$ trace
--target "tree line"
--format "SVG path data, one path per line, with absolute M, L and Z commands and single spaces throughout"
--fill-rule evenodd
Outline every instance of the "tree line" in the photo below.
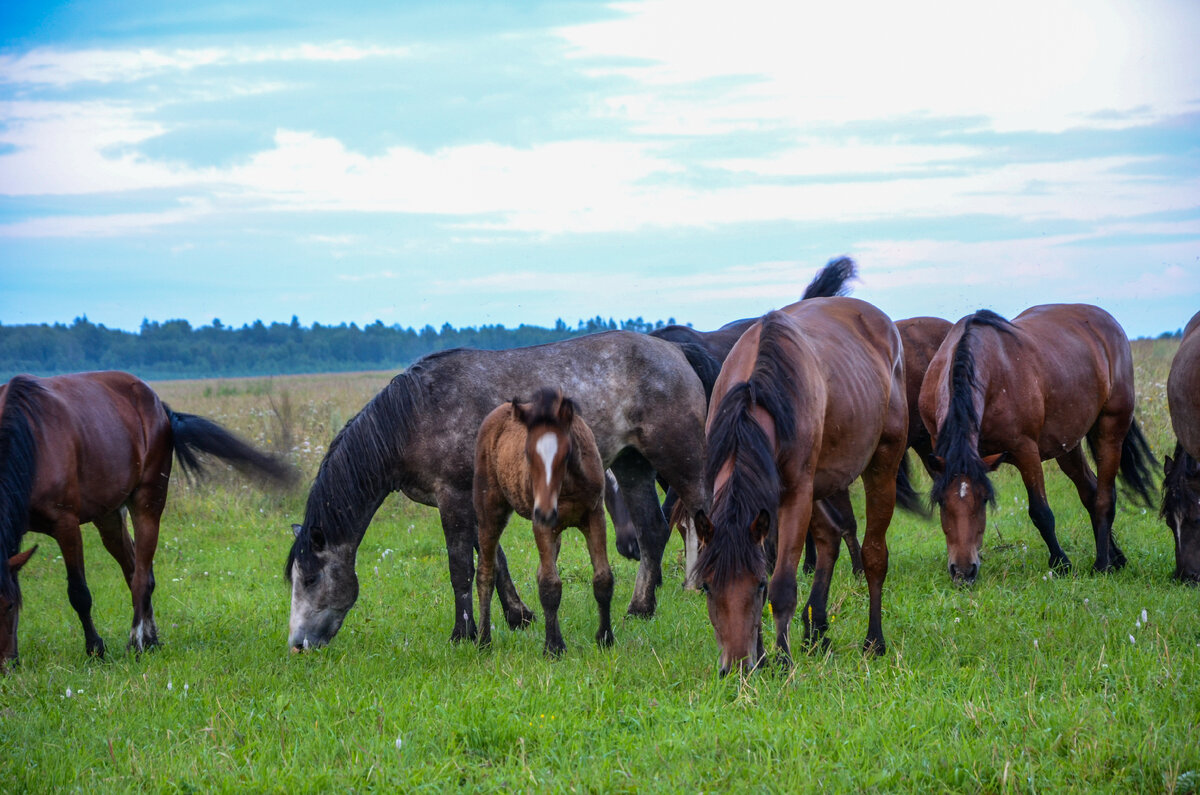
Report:
M 18 373 L 48 375 L 89 370 L 116 369 L 130 371 L 145 379 L 168 379 L 219 376 L 243 376 L 400 369 L 428 352 L 457 347 L 501 349 L 547 343 L 600 331 L 622 329 L 645 333 L 664 326 L 664 321 L 647 322 L 640 317 L 619 322 L 597 316 L 570 327 L 560 318 L 552 328 L 523 324 L 511 329 L 501 324 L 456 328 L 446 322 L 439 330 L 428 324 L 419 330 L 376 322 L 360 327 L 354 324 L 302 326 L 295 315 L 289 323 L 255 321 L 235 329 L 214 318 L 211 324 L 193 328 L 187 320 L 143 321 L 137 333 L 107 328 L 82 316 L 67 324 L 0 325 L 0 373 L 5 381 Z

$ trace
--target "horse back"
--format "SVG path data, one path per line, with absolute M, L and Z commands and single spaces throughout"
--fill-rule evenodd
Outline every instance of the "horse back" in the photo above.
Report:
M 1179 347 L 1172 361 L 1167 384 L 1168 403 L 1172 426 L 1178 441 L 1193 458 L 1200 459 L 1200 311 L 1188 323 Z
M 172 450 L 169 419 L 156 394 L 142 380 L 123 372 L 100 372 L 75 374 L 36 379 L 41 389 L 36 404 L 36 417 L 31 418 L 37 454 L 37 474 L 33 495 L 33 509 L 50 519 L 62 507 L 77 515 L 80 522 L 91 521 L 117 510 L 139 485 L 166 483 L 161 473 L 169 475 Z

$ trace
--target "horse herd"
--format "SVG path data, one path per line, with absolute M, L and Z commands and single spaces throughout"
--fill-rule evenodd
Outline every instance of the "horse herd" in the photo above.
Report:
M 1074 485 L 1093 525 L 1096 571 L 1119 569 L 1127 562 L 1113 535 L 1117 477 L 1149 505 L 1153 486 L 1149 448 L 1136 422 L 1132 356 L 1125 332 L 1105 310 L 1081 304 L 1033 306 L 1010 321 L 983 309 L 956 322 L 920 317 L 894 323 L 872 304 L 843 295 L 855 265 L 844 257 L 826 265 L 795 304 L 706 333 L 672 325 L 648 335 L 616 331 L 506 352 L 458 349 L 427 355 L 391 381 L 333 439 L 315 477 L 284 569 L 292 591 L 288 644 L 294 652 L 324 645 L 337 633 L 358 595 L 356 551 L 375 512 L 391 491 L 439 509 L 455 602 L 452 639 L 490 643 L 493 589 L 510 628 L 527 627 L 535 616 L 518 595 L 498 539 L 513 511 L 532 520 L 540 560 L 537 577 L 549 655 L 565 649 L 557 617 L 562 586 L 555 566 L 563 529 L 578 526 L 586 536 L 599 615 L 598 644 L 610 645 L 613 577 L 606 555 L 605 501 L 615 520 L 618 550 L 640 561 L 628 613 L 653 615 L 671 523 L 693 538 L 687 575 L 704 593 L 720 652 L 719 671 L 754 669 L 766 659 L 761 620 L 769 600 L 779 660 L 789 662 L 800 562 L 815 572 L 801 617 L 804 644 L 824 643 L 830 578 L 843 540 L 869 588 L 866 652 L 885 652 L 880 604 L 888 565 L 886 535 L 895 507 L 924 511 L 908 480 L 905 453 L 911 447 L 932 478 L 953 580 L 968 584 L 978 577 L 987 506 L 995 500 L 988 474 L 1004 462 L 1017 467 L 1029 495 L 1029 516 L 1046 543 L 1052 569 L 1069 568 L 1046 497 L 1042 463 L 1053 458 Z M 204 454 L 228 461 L 250 476 L 287 485 L 295 472 L 206 419 L 173 411 L 133 375 L 109 372 L 39 378 L 18 375 L 0 390 L 0 664 L 17 659 L 18 573 L 37 547 L 19 549 L 27 529 L 55 538 L 67 569 L 69 601 L 80 617 L 88 654 L 104 655 L 85 578 L 80 523 L 93 522 L 130 586 L 134 611 L 129 643 L 137 652 L 156 644 L 152 563 L 174 455 L 187 475 L 203 473 Z M 1200 312 L 1189 323 L 1171 368 L 1167 394 L 1177 447 L 1165 461 L 1161 514 L 1174 535 L 1177 579 L 1200 582 Z M 861 548 L 847 488 L 863 480 L 866 526 Z M 474 622 L 473 586 L 478 590 L 481 623 Z

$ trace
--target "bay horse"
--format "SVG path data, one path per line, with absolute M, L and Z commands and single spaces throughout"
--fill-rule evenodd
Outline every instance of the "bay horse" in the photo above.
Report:
M 576 526 L 584 534 L 593 571 L 593 590 L 600 618 L 595 642 L 603 648 L 614 643 L 610 614 L 614 579 L 607 558 L 607 532 L 603 500 L 605 471 L 592 433 L 571 400 L 555 389 L 541 388 L 527 404 L 516 398 L 490 412 L 480 427 L 476 447 L 473 501 L 478 519 L 479 555 L 476 580 L 479 602 L 479 646 L 491 644 L 490 610 L 493 592 L 496 551 L 499 539 L 512 512 L 531 520 L 539 555 L 537 574 L 539 594 L 545 617 L 544 654 L 555 657 L 566 651 L 557 616 L 563 587 L 556 565 L 563 529 Z
M 651 331 L 650 335 L 684 345 L 693 345 L 707 352 L 716 365 L 709 368 L 695 367 L 705 386 L 706 400 L 711 399 L 711 393 L 722 364 L 741 335 L 760 318 L 755 317 L 731 321 L 713 332 L 698 331 L 690 327 L 673 324 Z M 804 291 L 800 300 L 844 295 L 849 292 L 849 283 L 858 276 L 856 265 L 849 256 L 831 259 L 813 278 Z M 606 487 L 606 505 L 613 523 L 618 553 L 628 558 L 637 560 L 638 548 L 633 524 L 629 521 L 616 484 L 611 482 Z M 685 587 L 698 587 L 694 572 L 697 551 L 693 532 L 689 534 L 681 523 L 679 529 L 685 545 L 687 577 Z M 831 497 L 828 505 L 838 516 L 849 516 L 852 524 L 853 515 L 848 494 Z M 861 572 L 861 556 L 853 525 L 849 535 L 844 535 L 855 572 Z M 663 511 L 671 516 L 675 503 L 675 494 L 667 493 Z
M 903 344 L 904 356 L 905 388 L 909 412 L 907 448 L 913 450 L 931 478 L 935 475 L 932 466 L 932 440 L 919 415 L 919 396 L 924 377 L 930 362 L 953 324 L 941 318 L 923 316 L 900 320 L 895 323 Z M 849 494 L 845 494 L 822 502 L 826 514 L 824 518 L 835 526 L 845 542 L 851 561 L 854 575 L 861 575 L 863 570 L 857 534 L 857 525 L 849 499 Z M 815 534 L 806 536 L 803 570 L 810 575 L 816 568 Z M 916 505 L 916 497 L 907 498 L 897 503 L 927 518 L 930 514 Z M 899 488 L 912 490 L 907 470 L 907 454 L 902 461 Z
M 372 517 L 388 493 L 399 490 L 415 501 L 438 507 L 446 542 L 454 601 L 453 641 L 477 638 L 472 599 L 477 532 L 473 496 L 476 436 L 483 419 L 498 405 L 536 383 L 570 394 L 593 433 L 603 463 L 614 472 L 640 533 L 641 560 L 628 612 L 636 616 L 653 615 L 661 576 L 661 560 L 669 530 L 656 496 L 656 475 L 676 490 L 689 510 L 698 510 L 709 502 L 702 478 L 705 404 L 703 387 L 682 346 L 630 331 L 610 331 L 544 345 L 498 351 L 455 349 L 428 354 L 396 377 L 344 426 L 329 446 L 314 481 L 284 569 L 293 591 L 288 645 L 295 650 L 324 645 L 335 635 L 358 595 L 355 555 Z M 509 627 L 527 626 L 534 618 L 513 587 L 502 548 L 496 547 L 496 586 Z
M 119 563 L 132 595 L 133 619 L 128 645 L 139 652 L 159 642 L 150 598 L 155 586 L 152 564 L 175 453 L 186 474 L 204 474 L 200 454 L 212 455 L 270 481 L 285 484 L 295 479 L 291 468 L 278 459 L 258 451 L 212 421 L 194 415 L 174 412 L 142 380 L 123 372 L 93 372 L 42 378 L 19 374 L 0 389 L 0 603 L 0 662 L 18 659 L 17 628 L 21 596 L 17 574 L 36 548 L 18 552 L 22 537 L 30 529 L 53 537 L 59 546 L 67 572 L 68 597 L 81 622 L 88 654 L 102 658 L 106 648 L 91 619 L 92 598 L 86 583 L 80 524 L 94 523 L 108 552 Z M 134 539 L 125 528 L 125 512 L 133 519 Z
M 694 517 L 701 547 L 697 568 L 720 650 L 719 669 L 723 676 L 735 666 L 753 669 L 765 658 L 761 626 L 764 600 L 769 598 L 776 626 L 776 645 L 784 661 L 790 661 L 790 625 L 797 603 L 797 571 L 807 532 L 817 534 L 818 566 L 803 615 L 806 640 L 822 642 L 828 625 L 826 609 L 830 579 L 839 548 L 838 536 L 813 503 L 844 491 L 861 476 L 866 490 L 866 536 L 861 550 L 871 603 L 865 649 L 880 655 L 886 649 L 881 623 L 882 588 L 888 565 L 886 534 L 895 506 L 900 462 L 905 450 L 907 415 L 901 340 L 893 323 L 875 306 L 849 297 L 804 300 L 766 315 L 746 330 L 727 358 L 715 386 L 707 423 L 706 482 L 713 490 L 711 517 L 703 511 Z M 778 540 L 775 562 L 768 585 L 765 542 L 774 530 Z
M 1163 494 L 1160 514 L 1174 534 L 1176 561 L 1175 578 L 1185 582 L 1200 583 L 1200 466 L 1197 462 L 1200 457 L 1200 313 L 1196 313 L 1187 324 L 1179 347 L 1172 361 L 1167 386 L 1169 408 L 1172 426 L 1177 440 L 1174 456 L 1165 456 Z
M 994 492 L 988 474 L 1006 461 L 1018 468 L 1028 494 L 1030 517 L 1048 547 L 1050 569 L 1065 570 L 1071 565 L 1056 536 L 1054 515 L 1047 502 L 1042 461 L 1054 459 L 1073 483 L 1090 516 L 1096 545 L 1095 571 L 1103 572 L 1123 567 L 1127 560 L 1112 536 L 1117 474 L 1142 499 L 1150 504 L 1149 448 L 1133 416 L 1135 404 L 1133 365 L 1129 342 L 1118 322 L 1101 308 L 1083 304 L 1050 304 L 1029 308 L 1010 321 L 986 309 L 957 321 L 931 362 L 920 395 L 920 414 L 934 441 L 932 500 L 940 506 L 941 522 L 947 541 L 950 576 L 958 583 L 972 583 L 978 575 L 987 504 L 994 503 Z M 1097 466 L 1093 474 L 1080 443 L 1086 439 Z

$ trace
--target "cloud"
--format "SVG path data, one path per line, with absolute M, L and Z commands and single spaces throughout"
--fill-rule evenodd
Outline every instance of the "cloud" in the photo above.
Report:
M 403 58 L 411 55 L 411 47 L 358 46 L 343 41 L 280 47 L 226 47 L 163 49 L 156 48 L 68 50 L 41 48 L 17 55 L 0 56 L 0 84 L 66 86 L 81 83 L 131 83 L 153 76 L 176 72 L 189 72 L 206 68 L 292 62 L 335 62 L 356 61 L 371 58 Z

